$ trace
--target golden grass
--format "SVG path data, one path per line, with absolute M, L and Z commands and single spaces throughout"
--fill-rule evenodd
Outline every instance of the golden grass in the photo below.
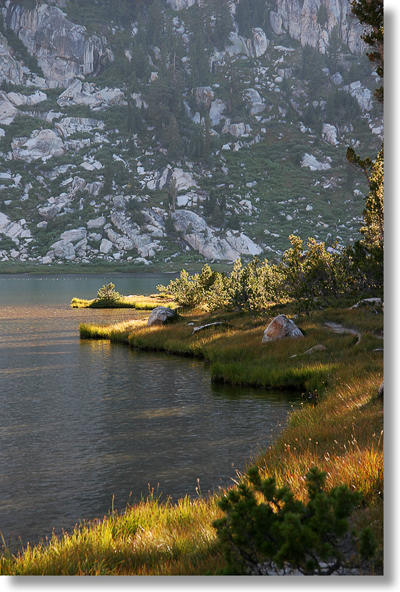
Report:
M 262 332 L 269 319 L 267 315 L 256 317 L 234 314 L 207 316 L 200 311 L 183 314 L 182 320 L 172 325 L 146 328 L 144 320 L 127 322 L 109 327 L 80 325 L 81 336 L 122 341 L 134 347 L 200 357 L 209 362 L 212 377 L 219 373 L 226 382 L 246 382 L 264 387 L 272 385 L 304 389 L 316 388 L 321 395 L 317 405 L 305 403 L 291 415 L 287 426 L 277 441 L 258 458 L 257 463 L 264 475 L 274 476 L 279 485 L 288 484 L 300 499 L 306 498 L 305 475 L 313 464 L 326 471 L 328 488 L 343 483 L 362 492 L 368 505 L 357 512 L 353 522 L 359 526 L 371 525 L 378 541 L 379 553 L 376 566 L 379 571 L 382 562 L 383 462 L 383 405 L 376 395 L 383 376 L 383 358 L 381 350 L 382 342 L 376 335 L 382 330 L 382 316 L 365 311 L 333 309 L 298 318 L 296 322 L 305 333 L 304 338 L 261 345 Z M 215 496 L 206 499 L 182 499 L 175 505 L 150 499 L 128 509 L 125 513 L 108 517 L 75 529 L 72 534 L 53 538 L 41 545 L 29 547 L 15 556 L 3 555 L 0 564 L 0 574 L 134 574 L 141 575 L 210 574 L 221 573 L 224 565 L 212 524 L 218 513 Z M 355 346 L 354 336 L 333 334 L 323 326 L 324 320 L 332 320 L 361 331 L 362 337 L 360 344 Z M 188 320 L 198 324 L 223 318 L 229 322 L 229 327 L 218 327 L 193 335 Z M 317 343 L 325 344 L 326 350 L 309 356 L 303 352 Z
M 75 297 L 71 300 L 70 306 L 73 308 L 133 308 L 139 310 L 151 310 L 158 306 L 167 306 L 173 309 L 177 309 L 179 305 L 171 298 L 167 296 L 162 296 L 158 294 L 147 295 L 149 296 L 139 295 L 121 296 L 114 304 L 105 306 L 99 303 L 97 299 L 83 299 Z
M 222 555 L 215 547 L 215 532 L 211 524 L 220 514 L 215 502 L 215 498 L 191 500 L 187 497 L 182 499 L 176 504 L 168 502 L 161 503 L 151 497 L 127 509 L 123 514 L 113 513 L 101 520 L 79 526 L 70 534 L 66 533 L 61 537 L 54 536 L 42 544 L 27 547 L 24 552 L 13 557 L 5 555 L 0 559 L 0 574 L 29 575 L 167 575 L 211 573 L 221 569 L 223 565 Z
M 90 339 L 107 339 L 114 341 L 124 342 L 128 343 L 128 338 L 133 330 L 146 326 L 147 319 L 133 319 L 128 321 L 124 321 L 111 325 L 100 326 L 102 325 L 94 326 L 90 324 L 80 324 L 80 337 Z

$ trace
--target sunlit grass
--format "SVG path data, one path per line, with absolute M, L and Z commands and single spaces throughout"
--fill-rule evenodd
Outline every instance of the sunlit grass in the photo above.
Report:
M 133 330 L 146 326 L 147 319 L 132 319 L 134 320 L 125 321 L 111 325 L 102 326 L 102 325 L 81 324 L 79 328 L 81 339 L 108 339 L 114 342 L 124 342 L 128 343 L 128 337 Z
M 168 502 L 161 503 L 150 496 L 148 500 L 139 503 L 120 514 L 115 512 L 104 518 L 75 528 L 73 532 L 59 537 L 54 536 L 42 544 L 27 547 L 23 552 L 13 556 L 4 555 L 0 560 L 0 574 L 29 575 L 125 575 L 131 574 L 142 575 L 166 575 L 214 573 L 222 568 L 223 564 L 222 554 L 217 550 L 215 533 L 211 522 L 220 515 L 215 498 L 190 500 L 187 496 L 175 504 Z
M 162 296 L 158 294 L 154 294 L 148 296 L 138 295 L 122 296 L 117 300 L 111 304 L 107 304 L 95 298 L 91 299 L 72 298 L 70 306 L 73 308 L 131 308 L 139 310 L 151 310 L 158 306 L 167 306 L 170 308 L 174 309 L 178 308 L 178 304 L 167 296 Z

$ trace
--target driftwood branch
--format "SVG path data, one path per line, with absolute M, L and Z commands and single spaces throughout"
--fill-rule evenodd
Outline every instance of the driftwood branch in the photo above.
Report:
M 219 325 L 226 325 L 226 322 L 224 321 L 220 321 L 222 322 L 215 322 L 206 324 L 201 326 L 195 327 L 193 327 L 192 335 L 207 328 Z

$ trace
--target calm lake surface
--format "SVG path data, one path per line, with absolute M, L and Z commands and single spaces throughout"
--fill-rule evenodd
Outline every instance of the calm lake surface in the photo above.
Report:
M 18 543 L 34 542 L 56 530 L 71 529 L 77 521 L 103 516 L 110 510 L 114 495 L 114 507 L 119 509 L 147 494 L 150 487 L 164 497 L 178 498 L 186 494 L 196 496 L 197 478 L 203 494 L 231 484 L 234 477 L 259 450 L 269 445 L 285 424 L 294 399 L 283 393 L 265 393 L 248 389 L 217 387 L 211 384 L 209 372 L 203 363 L 185 358 L 139 352 L 103 341 L 79 341 L 79 322 L 111 323 L 141 315 L 131 310 L 76 310 L 68 308 L 72 296 L 93 297 L 102 284 L 112 280 L 121 294 L 152 293 L 158 283 L 167 283 L 171 277 L 153 274 L 109 275 L 0 276 L 0 530 L 13 549 Z

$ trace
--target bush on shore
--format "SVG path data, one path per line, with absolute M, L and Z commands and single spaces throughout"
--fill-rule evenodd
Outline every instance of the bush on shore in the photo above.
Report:
M 352 299 L 382 295 L 383 287 L 383 260 L 380 253 L 373 249 L 368 249 L 360 242 L 354 247 L 341 250 L 333 248 L 327 249 L 324 243 L 309 237 L 306 247 L 299 237 L 290 235 L 291 247 L 285 251 L 279 264 L 270 263 L 266 258 L 263 262 L 256 257 L 245 266 L 240 259 L 236 260 L 230 273 L 214 272 L 207 263 L 199 274 L 190 275 L 183 269 L 178 278 L 170 281 L 167 286 L 161 285 L 156 287 L 161 294 L 168 294 L 182 306 L 189 307 L 201 306 L 209 311 L 222 310 L 232 310 L 258 312 L 267 310 L 271 303 L 279 303 L 285 300 L 294 300 L 298 312 L 320 307 L 328 307 L 340 301 L 344 303 Z

